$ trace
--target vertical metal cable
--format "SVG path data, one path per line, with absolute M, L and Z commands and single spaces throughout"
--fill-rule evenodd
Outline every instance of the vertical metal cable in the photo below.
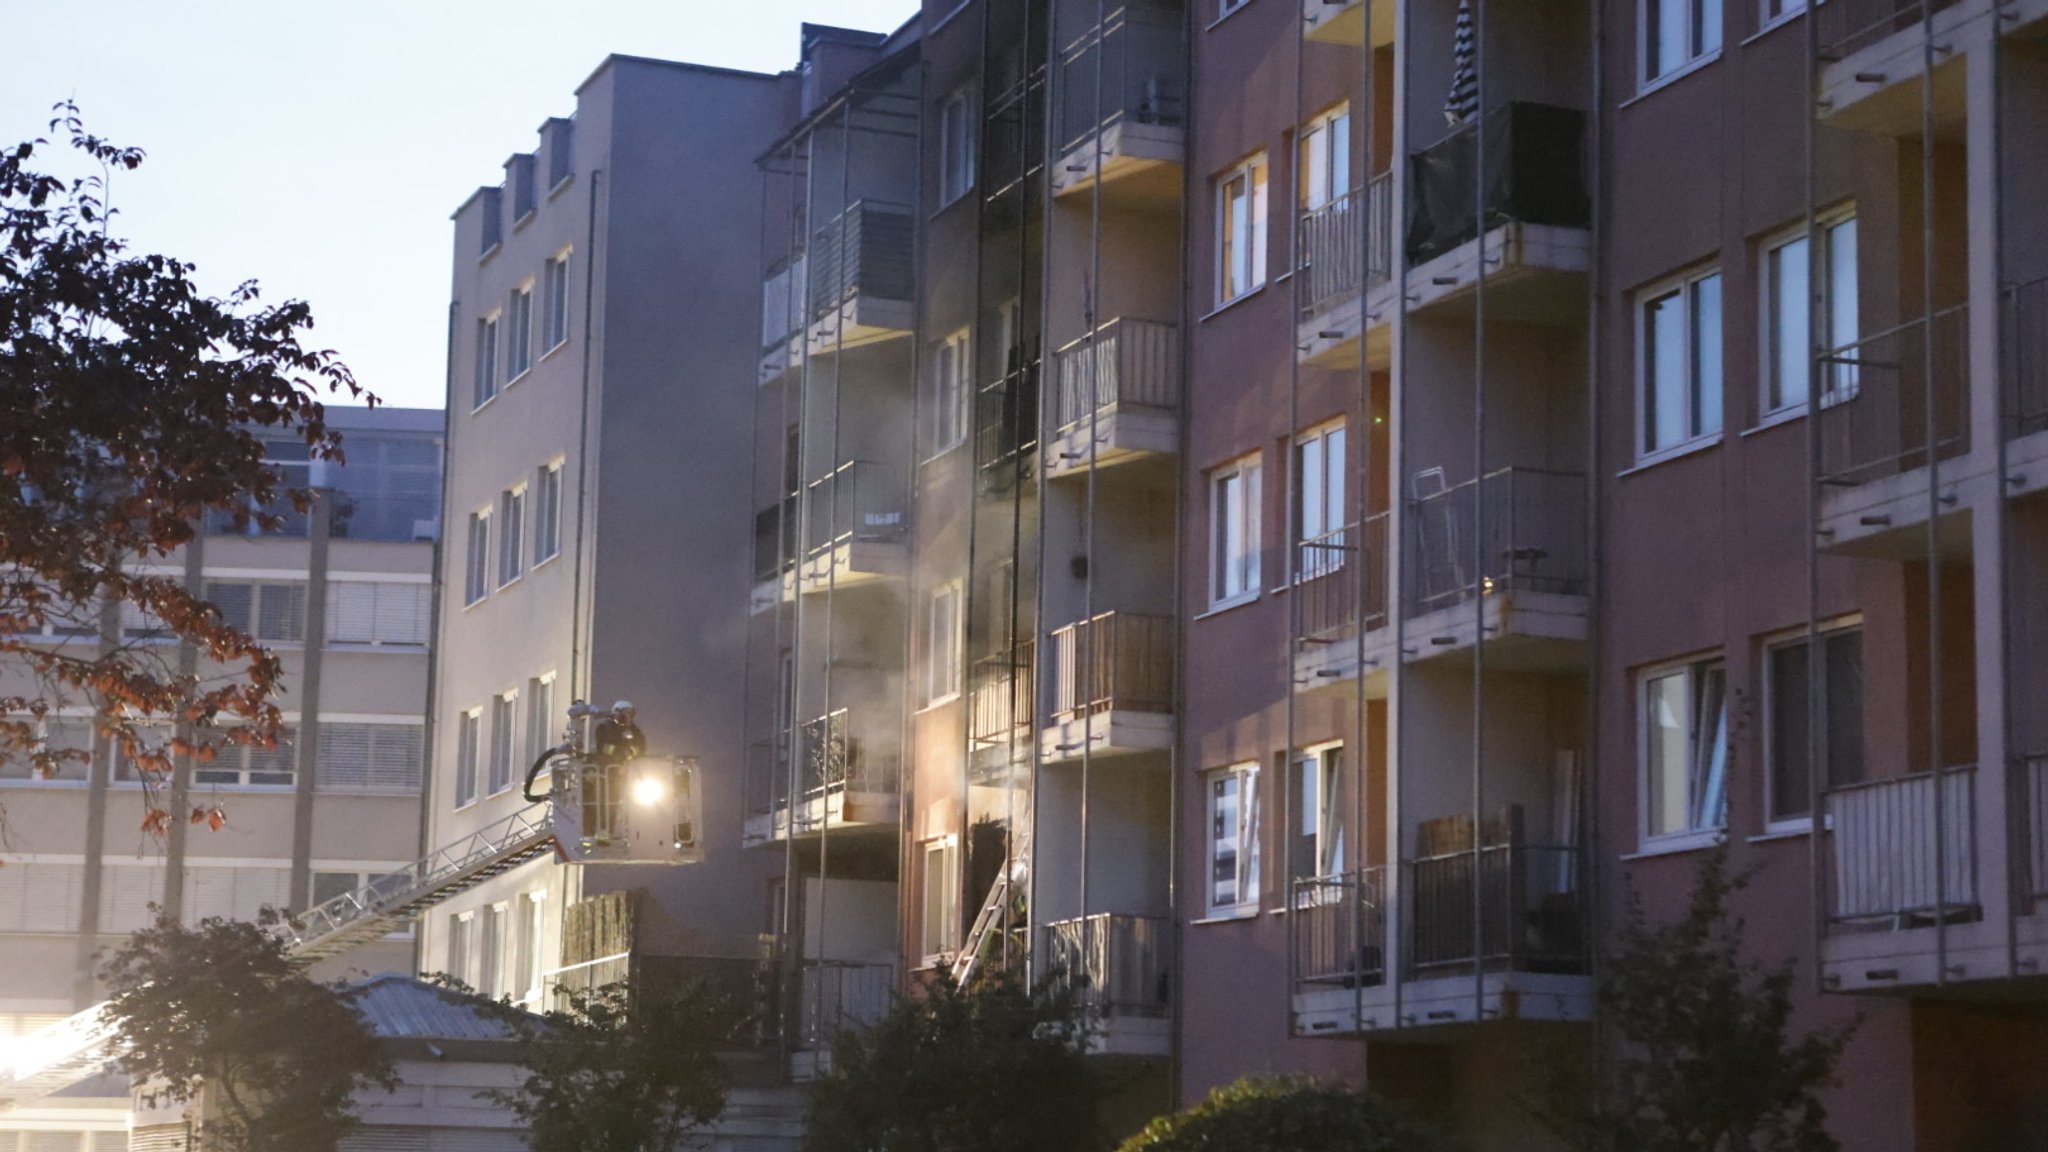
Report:
M 1830 366 L 1821 326 L 1812 320 L 1819 314 L 1817 287 L 1821 280 L 1813 275 L 1818 208 L 1818 139 L 1821 108 L 1818 15 L 1814 7 L 1818 0 L 1804 0 L 1808 7 L 1805 19 L 1806 113 L 1803 138 L 1806 253 L 1808 262 L 1807 409 L 1805 424 L 1808 472 L 1807 481 L 1806 645 L 1808 685 L 1806 707 L 1809 830 L 1807 849 L 1810 876 L 1814 987 L 1817 992 L 1827 991 L 1824 957 L 1829 879 L 1821 833 L 1826 827 L 1827 791 L 1822 787 L 1821 701 L 1823 688 L 1819 648 L 1822 470 L 1820 383 Z
M 1920 0 L 1921 53 L 1922 201 L 1922 339 L 1923 409 L 1927 478 L 1925 540 L 1927 550 L 1928 736 L 1933 791 L 1935 870 L 1936 986 L 1948 983 L 1948 837 L 1942 733 L 1942 560 L 1939 549 L 1939 436 L 1935 344 L 1937 333 L 1935 299 L 1936 218 L 1933 0 Z M 1809 661 L 1818 662 L 1819 652 L 1811 651 Z
M 1476 238 L 1473 327 L 1474 593 L 1474 633 L 1472 655 L 1471 708 L 1473 849 L 1472 902 L 1473 911 L 1474 1021 L 1485 1017 L 1484 912 L 1484 649 L 1486 641 L 1487 586 L 1485 544 L 1486 505 L 1485 314 L 1489 220 L 1486 178 L 1486 135 L 1491 113 L 1487 103 L 1487 0 L 1476 0 L 1474 25 L 1475 93 L 1478 115 L 1473 125 Z M 1503 478 L 1512 485 L 1512 472 Z M 1503 233 L 1503 259 L 1507 238 Z

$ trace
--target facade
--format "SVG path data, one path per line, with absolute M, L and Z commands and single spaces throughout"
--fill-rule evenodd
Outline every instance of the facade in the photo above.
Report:
M 302 909 L 405 867 L 418 853 L 442 458 L 440 413 L 425 410 L 329 408 L 326 419 L 343 436 L 346 465 L 307 460 L 304 444 L 278 442 L 272 448 L 289 484 L 321 491 L 313 514 L 291 516 L 278 532 L 236 534 L 222 521 L 162 563 L 198 585 L 229 618 L 267 643 L 284 664 L 286 738 L 274 750 L 238 749 L 205 764 L 181 759 L 168 786 L 171 811 L 219 807 L 227 823 L 216 831 L 173 819 L 161 840 L 142 833 L 143 783 L 121 755 L 93 735 L 90 710 L 59 710 L 46 727 L 52 746 L 93 749 L 91 760 L 65 764 L 55 779 L 31 778 L 27 764 L 0 769 L 0 799 L 7 813 L 6 867 L 0 869 L 0 963 L 10 975 L 0 996 L 0 1037 L 19 1036 L 97 1002 L 96 954 L 149 922 L 152 902 L 192 923 L 206 917 L 253 918 L 262 905 Z M 59 1151 L 126 1146 L 126 1081 L 103 1078 L 0 1115 L 0 1147 Z M 406 932 L 364 944 L 315 968 L 323 976 L 411 969 L 414 942 Z M 167 661 L 199 659 L 158 638 L 141 616 L 127 616 L 116 636 L 65 638 L 67 642 L 162 644 Z

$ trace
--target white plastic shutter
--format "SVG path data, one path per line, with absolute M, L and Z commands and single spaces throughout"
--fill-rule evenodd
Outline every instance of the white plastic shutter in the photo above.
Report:
M 128 1143 L 128 1152 L 187 1152 L 192 1147 L 186 1126 L 181 1124 L 159 1125 L 134 1129 Z
M 289 898 L 289 869 L 216 866 L 187 867 L 185 886 L 185 913 L 188 924 L 210 917 L 253 921 L 264 904 L 282 908 L 294 903 Z
M 422 783 L 423 726 L 411 724 L 332 722 L 321 725 L 316 782 L 321 789 L 332 791 L 416 791 Z
M 366 1125 L 343 1137 L 337 1147 L 337 1152 L 431 1152 L 430 1130 L 423 1128 L 370 1126 Z
M 152 918 L 149 905 L 161 898 L 164 869 L 154 863 L 107 865 L 102 874 L 100 917 L 100 932 L 126 934 L 149 926 Z
M 86 1133 L 77 1131 L 47 1131 L 31 1130 L 22 1133 L 22 1152 L 80 1152 L 86 1139 Z
M 70 932 L 78 928 L 83 881 L 83 866 L 79 864 L 14 863 L 0 869 L 0 931 L 31 932 Z
M 332 643 L 370 643 L 376 639 L 377 608 L 379 584 L 359 581 L 336 581 L 329 584 L 326 614 L 327 642 Z

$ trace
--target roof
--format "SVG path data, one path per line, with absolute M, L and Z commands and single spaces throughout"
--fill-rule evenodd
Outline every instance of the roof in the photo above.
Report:
M 355 984 L 358 994 L 354 1004 L 375 1036 L 381 1039 L 462 1040 L 506 1040 L 516 1037 L 512 1027 L 476 997 L 442 988 L 402 974 L 386 973 Z

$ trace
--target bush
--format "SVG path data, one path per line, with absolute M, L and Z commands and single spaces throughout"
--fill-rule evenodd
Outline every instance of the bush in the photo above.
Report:
M 1119 1152 L 1440 1152 L 1447 1147 L 1438 1135 L 1390 1103 L 1369 1093 L 1304 1078 L 1247 1078 L 1211 1091 L 1207 1098 L 1188 1111 L 1159 1117 L 1120 1147 Z

